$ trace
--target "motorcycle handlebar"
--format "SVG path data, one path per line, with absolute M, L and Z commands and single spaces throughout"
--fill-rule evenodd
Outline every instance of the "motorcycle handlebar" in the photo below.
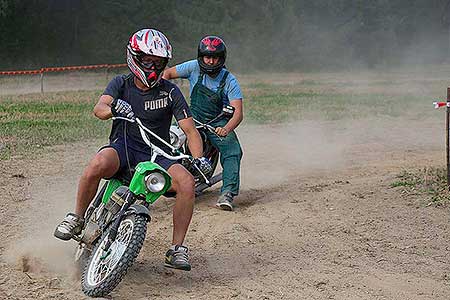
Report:
M 173 160 L 188 159 L 194 168 L 201 174 L 205 181 L 205 183 L 209 184 L 209 181 L 206 176 L 194 162 L 194 157 L 183 153 L 164 140 L 154 133 L 149 129 L 143 125 L 139 118 L 135 117 L 131 119 L 122 117 L 113 117 L 113 119 L 119 119 L 127 121 L 133 123 L 137 124 L 141 134 L 143 140 L 155 153 L 152 157 L 152 162 L 156 158 L 156 154 L 158 154 L 168 159 Z M 160 148 L 150 142 L 145 132 L 150 134 L 172 150 L 173 153 L 177 153 L 179 155 L 173 156 L 167 153 Z M 213 128 L 212 126 L 209 127 Z
M 132 123 L 136 123 L 140 130 L 141 136 L 143 140 L 152 150 L 161 155 L 169 159 L 173 160 L 177 160 L 185 158 L 191 160 L 195 159 L 191 156 L 182 153 L 177 149 L 154 133 L 149 129 L 143 125 L 139 118 L 135 117 L 131 119 L 122 117 L 113 117 L 112 120 L 118 119 L 127 121 Z M 155 145 L 151 143 L 147 136 L 145 133 L 146 132 L 148 133 L 168 147 L 173 151 L 171 152 L 178 154 L 174 156 L 167 153 Z
M 200 125 L 197 125 L 196 127 L 197 129 L 201 128 L 205 128 L 206 129 L 210 132 L 217 136 L 220 140 L 222 140 L 224 139 L 215 132 L 216 128 L 208 124 L 208 123 L 212 122 L 211 121 L 207 123 L 202 123 L 194 118 L 194 122 L 195 122 Z

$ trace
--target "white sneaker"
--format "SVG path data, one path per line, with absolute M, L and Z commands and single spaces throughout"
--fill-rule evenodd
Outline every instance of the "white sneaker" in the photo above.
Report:
M 233 210 L 233 195 L 231 192 L 227 192 L 221 195 L 220 195 L 217 201 L 216 206 L 222 209 L 222 210 L 231 211 Z
M 175 246 L 175 247 L 168 250 L 165 256 L 165 266 L 171 268 L 180 269 L 185 271 L 189 271 L 191 270 L 191 266 L 189 262 L 188 255 L 188 248 L 184 246 L 178 245 Z
M 54 235 L 56 237 L 62 240 L 70 240 L 73 236 L 78 234 L 81 233 L 84 222 L 84 219 L 73 213 L 68 213 L 61 223 L 59 224 L 55 230 Z

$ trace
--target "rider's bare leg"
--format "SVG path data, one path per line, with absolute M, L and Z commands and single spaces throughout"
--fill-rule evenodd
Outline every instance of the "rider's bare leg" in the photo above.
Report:
M 78 216 L 83 216 L 89 204 L 94 197 L 101 179 L 104 178 L 108 178 L 114 175 L 118 170 L 120 166 L 120 163 L 118 155 L 115 149 L 111 148 L 104 148 L 96 154 L 85 169 L 79 181 L 76 203 L 75 212 Z
M 173 208 L 173 234 L 172 245 L 182 245 L 185 237 L 192 217 L 195 197 L 195 184 L 193 176 L 180 164 L 174 164 L 168 169 L 168 173 L 172 176 L 172 187 L 176 192 L 176 202 Z

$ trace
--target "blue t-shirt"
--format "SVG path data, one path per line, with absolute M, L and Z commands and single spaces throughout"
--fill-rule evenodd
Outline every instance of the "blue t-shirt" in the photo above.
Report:
M 193 88 L 197 82 L 200 74 L 200 68 L 197 60 L 192 60 L 176 65 L 176 71 L 180 78 L 185 78 L 189 80 L 190 84 L 190 93 L 192 93 Z M 224 86 L 224 92 L 226 99 L 223 99 L 228 103 L 223 103 L 228 105 L 230 100 L 242 100 L 243 98 L 239 84 L 235 76 L 229 73 Z M 226 69 L 222 69 L 218 75 L 214 78 L 204 74 L 202 84 L 216 93 L 224 74 L 226 71 Z

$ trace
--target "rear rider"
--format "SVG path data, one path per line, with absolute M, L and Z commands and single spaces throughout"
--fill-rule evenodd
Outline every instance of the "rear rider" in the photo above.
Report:
M 233 210 L 233 197 L 239 194 L 240 178 L 240 163 L 242 156 L 242 150 L 236 134 L 234 130 L 241 122 L 243 118 L 243 106 L 242 95 L 238 81 L 225 67 L 226 53 L 226 46 L 223 40 L 217 36 L 210 35 L 202 38 L 198 46 L 198 52 L 197 59 L 188 61 L 165 70 L 163 78 L 167 79 L 182 78 L 187 78 L 190 83 L 191 110 L 194 118 L 204 123 L 213 119 L 222 112 L 223 106 L 230 105 L 236 109 L 232 119 L 220 119 L 210 124 L 216 128 L 216 133 L 220 138 L 210 132 L 206 132 L 208 138 L 211 142 L 220 152 L 220 160 L 223 170 L 223 184 L 221 188 L 221 194 L 218 199 L 216 205 L 223 210 Z

